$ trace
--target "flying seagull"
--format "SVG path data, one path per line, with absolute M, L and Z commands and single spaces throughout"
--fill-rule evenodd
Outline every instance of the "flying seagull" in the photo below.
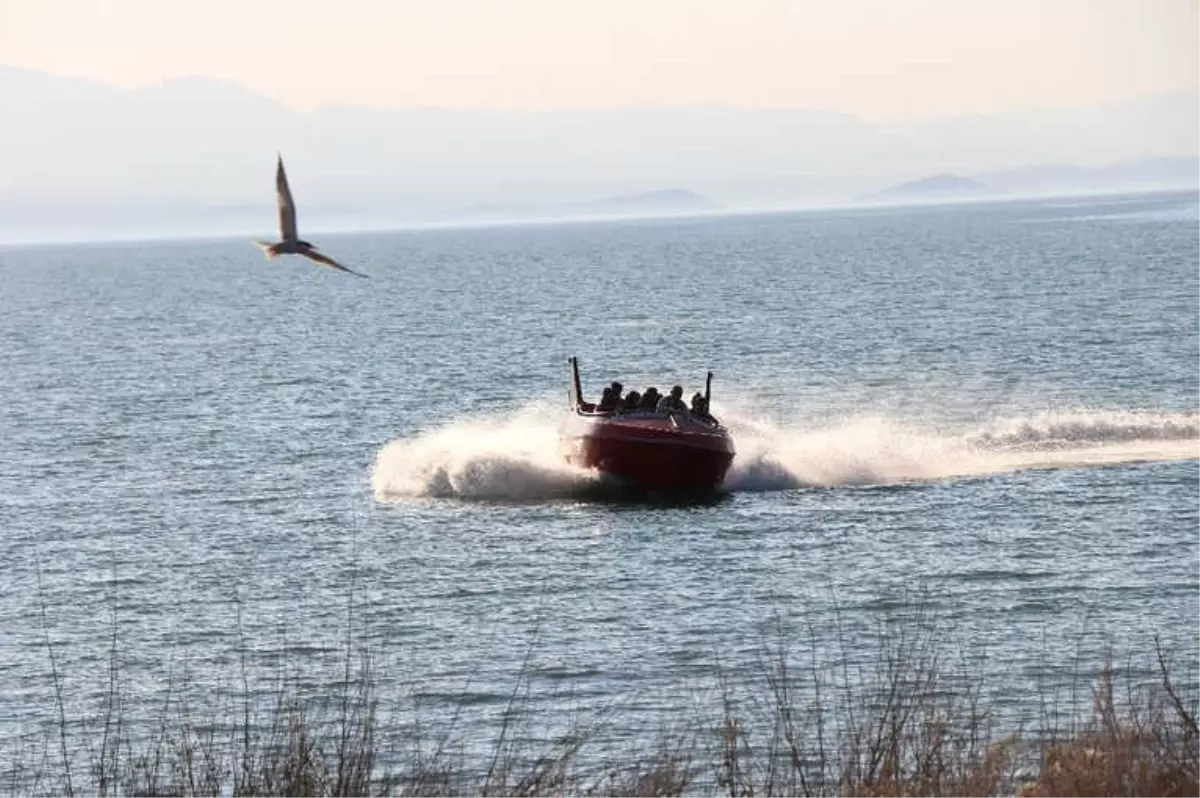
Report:
M 295 207 L 288 183 L 281 156 L 278 156 L 276 178 L 277 202 L 278 206 L 281 241 L 273 243 L 259 241 L 255 242 L 263 251 L 268 260 L 283 254 L 294 254 L 302 256 L 320 264 L 361 277 L 368 276 L 349 269 L 317 251 L 313 245 L 298 238 Z

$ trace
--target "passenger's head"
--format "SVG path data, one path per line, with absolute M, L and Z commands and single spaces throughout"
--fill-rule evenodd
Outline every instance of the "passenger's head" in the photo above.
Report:
M 703 395 L 697 391 L 691 398 L 691 403 L 693 407 L 699 406 L 703 401 Z
M 676 385 L 671 388 L 671 396 L 676 399 L 681 399 L 683 390 L 681 386 Z
M 644 395 L 649 396 L 654 396 L 658 395 L 658 391 L 655 387 L 651 386 L 646 391 Z
M 610 386 L 611 390 L 614 395 L 618 396 L 622 393 L 623 387 L 621 383 L 615 381 Z

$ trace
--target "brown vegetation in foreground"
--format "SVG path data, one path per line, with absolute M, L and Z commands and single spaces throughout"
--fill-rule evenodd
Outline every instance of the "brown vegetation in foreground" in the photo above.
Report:
M 282 680 L 269 707 L 251 701 L 243 660 L 241 695 L 231 695 L 218 719 L 198 720 L 168 685 L 155 729 L 130 734 L 115 676 L 99 716 L 68 722 L 53 648 L 46 642 L 55 683 L 55 720 L 36 749 L 19 752 L 5 764 L 1 789 L 8 794 L 181 795 L 445 795 L 534 796 L 567 794 L 772 796 L 777 795 L 1200 795 L 1200 749 L 1194 688 L 1185 692 L 1162 650 L 1156 651 L 1156 678 L 1148 683 L 1106 661 L 1091 689 L 1092 707 L 1082 717 L 1071 711 L 1068 730 L 1058 729 L 1057 712 L 1044 709 L 1036 732 L 998 731 L 996 714 L 984 698 L 984 679 L 963 666 L 949 668 L 940 653 L 935 627 L 921 620 L 887 628 L 866 659 L 823 666 L 814 658 L 798 667 L 783 646 L 763 645 L 758 677 L 733 685 L 725 675 L 718 676 L 719 707 L 639 753 L 614 758 L 592 747 L 602 726 L 579 727 L 560 735 L 530 735 L 527 660 L 486 756 L 471 758 L 453 729 L 433 739 L 380 721 L 370 659 L 347 650 L 337 692 L 318 698 L 304 697 L 297 684 Z M 83 750 L 72 750 L 68 727 L 85 730 Z

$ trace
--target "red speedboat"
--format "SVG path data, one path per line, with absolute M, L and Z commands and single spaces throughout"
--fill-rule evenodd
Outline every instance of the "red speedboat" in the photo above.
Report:
M 561 440 L 568 463 L 596 470 L 642 489 L 657 491 L 692 490 L 711 490 L 721 483 L 734 457 L 734 446 L 728 431 L 713 416 L 682 410 L 661 411 L 647 409 L 599 411 L 594 404 L 582 400 L 577 358 L 571 357 L 570 401 L 572 413 L 562 428 Z M 712 373 L 708 372 L 705 394 L 705 406 L 710 395 Z

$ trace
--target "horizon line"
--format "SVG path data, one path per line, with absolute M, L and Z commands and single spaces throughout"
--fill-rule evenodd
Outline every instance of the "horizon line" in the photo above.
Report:
M 382 226 L 377 225 L 325 227 L 316 224 L 307 235 L 350 236 L 354 235 L 433 232 L 451 230 L 482 230 L 506 228 L 617 224 L 635 222 L 665 222 L 812 213 L 831 211 L 865 212 L 960 206 L 999 205 L 1060 198 L 1094 198 L 1188 194 L 1194 194 L 1200 200 L 1200 186 L 1186 187 L 1087 189 L 974 196 L 917 198 L 906 200 L 876 200 L 869 197 L 821 203 L 768 206 L 724 207 L 710 210 L 622 215 L 539 217 L 516 217 L 503 219 L 415 220 Z M 0 250 L 12 250 L 111 244 L 115 245 L 219 242 L 249 239 L 263 233 L 248 230 L 244 232 L 181 233 L 176 235 L 132 234 L 101 238 L 91 237 L 52 239 L 0 239 Z

